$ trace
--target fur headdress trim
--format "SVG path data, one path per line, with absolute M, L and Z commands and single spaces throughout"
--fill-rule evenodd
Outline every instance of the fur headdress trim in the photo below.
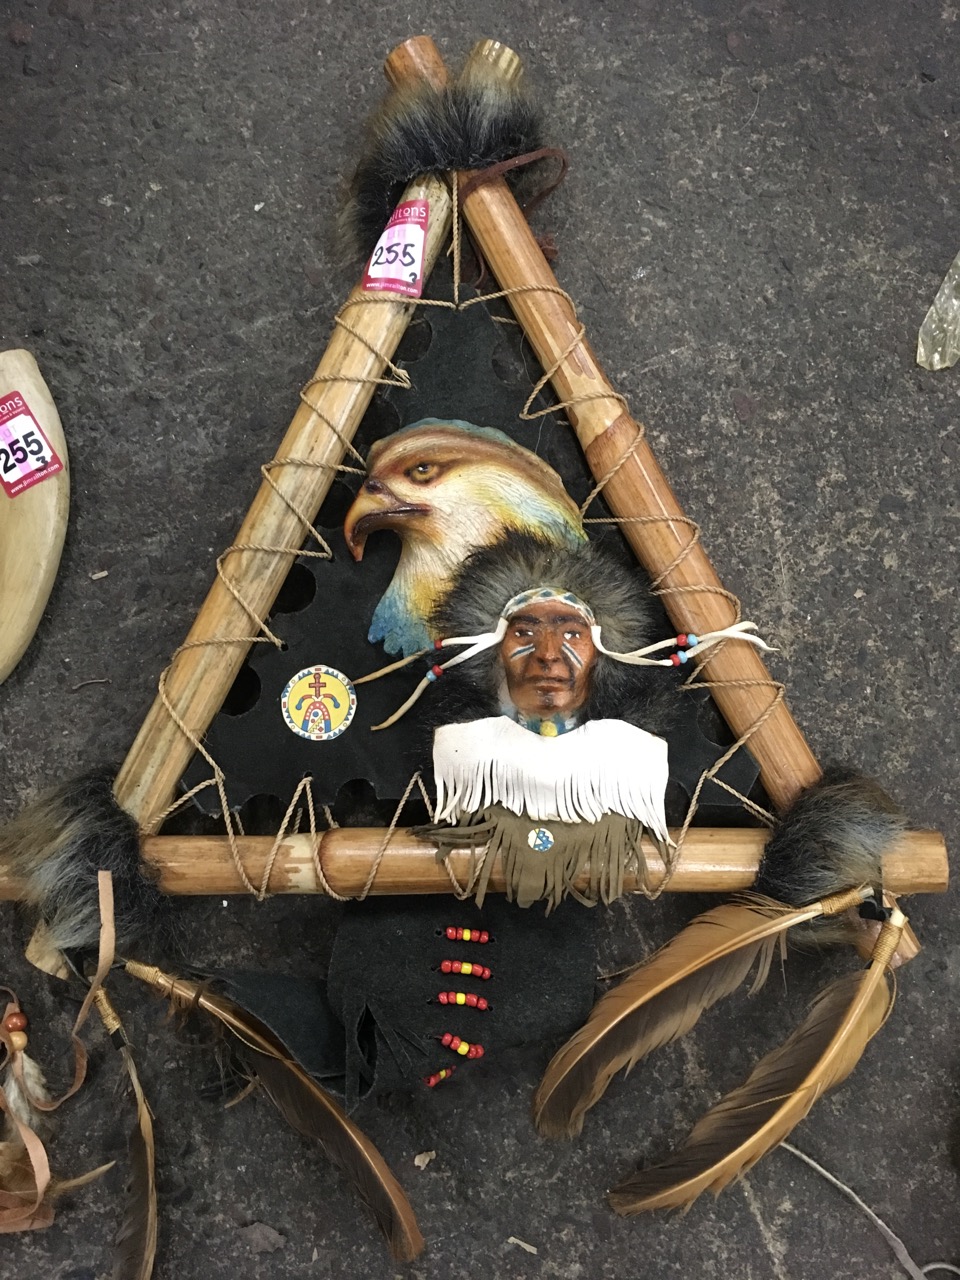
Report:
M 593 589 L 601 595 L 598 612 L 583 598 L 580 584 L 585 563 L 594 569 L 605 568 L 610 575 L 613 567 L 594 554 L 589 546 L 572 552 L 530 539 L 509 537 L 493 549 L 504 557 L 506 570 L 526 567 L 534 578 L 534 585 L 526 585 L 497 606 L 496 623 L 492 628 L 477 634 L 449 636 L 435 640 L 433 648 L 438 652 L 449 647 L 467 646 L 443 664 L 434 664 L 399 709 L 374 729 L 384 729 L 396 723 L 419 699 L 429 686 L 449 670 L 501 644 L 511 618 L 521 609 L 537 602 L 562 601 L 581 614 L 590 627 L 592 641 L 598 652 L 615 661 L 634 666 L 676 667 L 726 639 L 742 639 L 766 651 L 770 647 L 754 633 L 757 625 L 745 620 L 704 635 L 682 634 L 633 649 L 622 650 L 605 646 L 601 633 L 609 592 L 600 581 Z M 496 588 L 496 571 L 478 582 L 472 570 L 477 556 L 469 557 L 450 596 L 455 597 L 467 587 L 484 586 Z M 354 682 L 360 683 L 377 678 L 432 652 L 428 648 Z M 535 564 L 522 564 L 531 548 L 541 551 L 543 577 L 537 578 Z M 648 655 L 669 648 L 676 650 L 671 657 L 653 658 Z M 616 639 L 623 643 L 622 634 L 611 616 Z M 510 564 L 511 552 L 516 559 L 519 549 L 519 564 Z

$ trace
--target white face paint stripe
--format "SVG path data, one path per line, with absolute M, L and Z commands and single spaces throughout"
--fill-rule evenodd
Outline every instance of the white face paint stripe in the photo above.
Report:
M 576 667 L 582 669 L 584 664 L 582 659 L 568 643 L 564 642 L 561 648 L 562 653 L 572 662 L 576 665 Z
M 521 646 L 511 652 L 509 655 L 510 660 L 518 659 L 534 651 L 536 645 L 532 644 L 527 644 L 529 645 Z

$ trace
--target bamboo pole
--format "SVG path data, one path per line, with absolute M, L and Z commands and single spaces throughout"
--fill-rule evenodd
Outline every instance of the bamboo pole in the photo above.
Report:
M 352 438 L 415 309 L 415 302 L 386 292 L 371 296 L 358 285 L 347 299 L 345 319 L 353 333 L 337 325 L 312 379 L 311 404 L 301 402 L 275 459 L 295 458 L 310 465 L 277 467 L 261 487 L 236 537 L 235 546 L 251 548 L 228 557 L 223 571 L 230 585 L 217 576 L 166 679 L 170 701 L 195 738 L 201 739 L 228 692 L 250 648 L 244 639 L 256 633 L 250 610 L 263 619 L 270 610 L 296 553 L 275 549 L 301 546 L 306 532 L 297 511 L 314 520 Z M 154 832 L 195 749 L 178 726 L 157 696 L 115 780 L 116 801 L 135 818 L 144 832 Z M 449 191 L 440 179 L 429 177 L 410 183 L 402 199 L 427 202 L 430 208 L 423 276 L 429 274 L 449 236 L 452 218 Z M 420 44 L 397 62 L 409 76 L 429 74 L 435 84 L 447 77 L 440 55 Z M 470 56 L 494 63 L 504 80 L 516 79 L 522 73 L 519 57 L 503 45 L 484 40 Z
M 319 858 L 326 883 L 343 898 L 361 895 L 386 834 L 380 828 L 337 828 L 312 838 L 309 834 L 287 835 L 280 843 L 272 864 L 267 890 L 272 894 L 315 894 L 325 892 L 317 876 L 313 850 L 319 842 Z M 669 892 L 722 893 L 747 889 L 753 884 L 768 832 L 758 828 L 693 828 L 688 832 L 678 865 L 667 887 Z M 156 870 L 159 888 L 172 895 L 227 895 L 248 893 L 238 874 L 226 836 L 144 836 L 141 853 L 146 864 Z M 372 895 L 450 893 L 449 875 L 436 860 L 436 848 L 401 828 L 390 837 L 370 889 Z M 943 837 L 935 831 L 908 832 L 884 857 L 884 882 L 895 893 L 937 893 L 946 890 L 948 871 Z M 273 837 L 246 836 L 237 838 L 238 852 L 251 882 L 260 886 L 275 843 Z M 459 884 L 467 884 L 472 863 L 471 852 L 464 850 L 450 854 L 450 866 Z M 664 866 L 654 850 L 645 850 L 653 888 L 663 880 Z M 0 899 L 17 899 L 17 883 L 0 877 Z M 506 885 L 498 862 L 490 878 L 490 892 L 504 892 Z M 624 882 L 628 893 L 639 890 L 635 875 Z

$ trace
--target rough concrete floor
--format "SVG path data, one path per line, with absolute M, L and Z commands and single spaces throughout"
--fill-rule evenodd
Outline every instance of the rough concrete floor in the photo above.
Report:
M 724 579 L 782 650 L 774 665 L 818 757 L 852 759 L 904 800 L 914 820 L 957 839 L 957 371 L 928 375 L 914 364 L 917 328 L 960 242 L 956 174 L 959 13 L 943 1 L 633 0 L 447 5 L 173 3 L 129 6 L 113 0 L 6 0 L 0 21 L 2 196 L 0 342 L 34 351 L 60 408 L 74 464 L 71 526 L 59 581 L 30 652 L 0 690 L 1 816 L 13 815 L 41 786 L 125 751 L 209 583 L 215 551 L 230 542 L 352 280 L 334 264 L 331 230 L 341 176 L 353 165 L 362 120 L 381 94 L 381 59 L 401 38 L 427 30 L 452 61 L 489 34 L 519 50 L 548 110 L 550 139 L 568 149 L 572 173 L 537 219 L 562 249 L 557 268 L 614 380 L 629 397 Z M 694 1034 L 609 1093 L 572 1146 L 545 1145 L 532 1133 L 527 1104 L 544 1055 L 524 1054 L 466 1100 L 435 1096 L 415 1109 L 369 1104 L 360 1118 L 408 1188 L 429 1246 L 409 1276 L 890 1280 L 905 1273 L 861 1211 L 786 1152 L 775 1153 L 717 1201 L 707 1196 L 685 1217 L 619 1221 L 602 1193 L 639 1158 L 656 1156 L 787 1027 L 834 963 L 793 961 L 788 987 L 713 1013 Z M 327 1167 L 256 1101 L 224 1113 L 195 1095 L 207 1069 L 149 1001 L 130 1014 L 158 1124 L 162 1221 L 158 1279 L 396 1275 L 364 1215 Z M 814 1109 L 795 1141 L 853 1187 L 901 1235 L 917 1261 L 960 1261 L 957 1183 L 959 951 L 949 897 L 914 898 L 908 906 L 925 950 L 902 974 L 897 1009 L 850 1081 Z M 333 916 L 315 901 L 186 903 L 182 910 L 198 959 L 308 967 L 322 957 Z M 89 1280 L 109 1274 L 120 1173 L 70 1200 L 50 1231 L 3 1239 L 0 1276 L 24 1280 Z M 92 1083 L 64 1112 L 56 1166 L 71 1174 L 122 1150 L 127 1125 L 111 1049 L 92 1033 Z M 18 958 L 28 927 L 4 906 L 1 971 L 33 1014 L 34 1042 L 54 1076 L 74 1007 Z M 674 901 L 612 908 L 606 926 L 611 956 L 635 958 L 693 909 Z M 421 1172 L 412 1157 L 430 1148 L 438 1157 Z

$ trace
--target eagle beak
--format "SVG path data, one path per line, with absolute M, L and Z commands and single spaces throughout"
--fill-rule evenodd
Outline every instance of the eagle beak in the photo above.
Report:
M 367 478 L 347 513 L 344 524 L 344 533 L 347 545 L 356 561 L 362 560 L 367 535 L 381 528 L 391 527 L 409 517 L 427 513 L 429 507 L 406 503 L 398 499 L 385 484 L 375 478 Z

